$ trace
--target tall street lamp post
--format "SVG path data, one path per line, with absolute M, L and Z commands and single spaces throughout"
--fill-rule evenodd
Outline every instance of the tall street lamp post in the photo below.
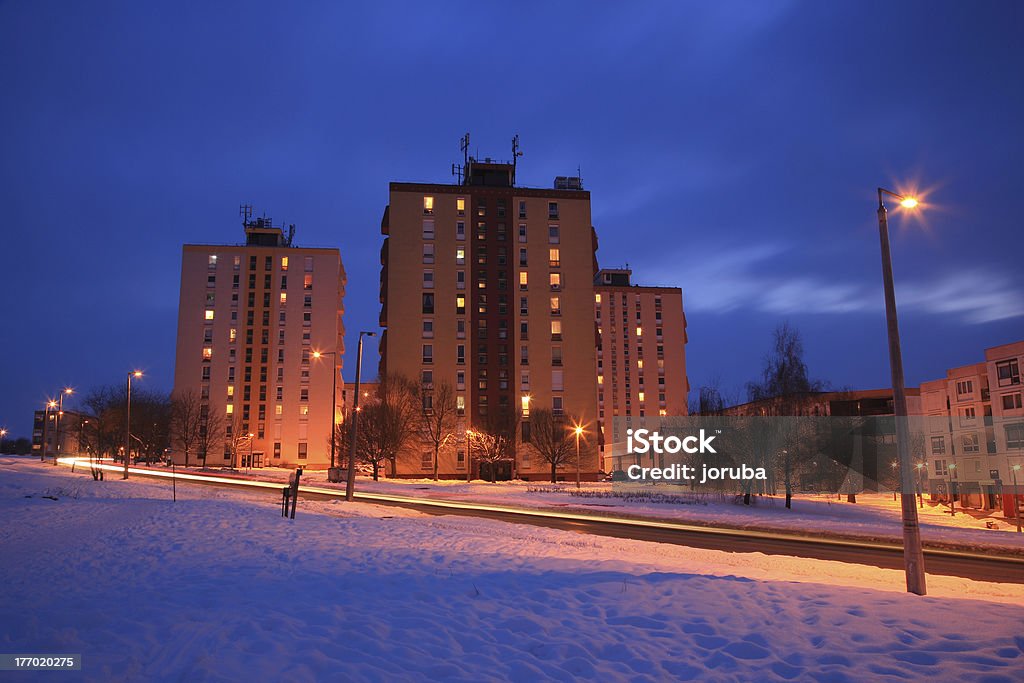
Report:
M 74 393 L 73 389 L 69 387 L 65 387 L 63 391 L 59 394 L 57 410 L 55 421 L 55 453 L 53 463 L 56 467 L 60 455 L 62 443 L 61 436 L 61 430 L 63 414 L 63 400 L 65 395 L 70 395 Z
M 472 440 L 475 433 L 470 429 L 466 429 L 467 445 L 467 462 L 466 464 L 467 468 L 466 481 L 470 483 L 472 472 Z
M 50 411 L 57 407 L 57 402 L 51 399 L 45 404 L 44 413 L 44 419 L 41 449 L 41 462 L 45 462 L 45 458 L 47 450 L 47 443 L 49 427 Z
M 127 373 L 126 394 L 126 426 L 125 445 L 124 462 L 123 479 L 129 479 L 129 466 L 131 445 L 130 441 L 131 437 L 130 426 L 131 404 L 131 390 L 133 378 L 141 378 L 143 375 L 142 371 L 137 370 Z
M 352 424 L 350 431 L 350 442 L 346 488 L 346 501 L 352 501 L 354 497 L 355 465 L 355 459 L 357 440 L 358 419 L 361 373 L 361 361 L 364 336 L 375 337 L 377 333 L 368 331 L 360 331 L 358 340 L 357 351 L 356 374 L 353 407 L 351 413 Z
M 1016 528 L 1017 534 L 1022 532 L 1021 514 L 1020 509 L 1019 492 L 1017 486 L 1017 474 L 1021 469 L 1021 464 L 1016 464 L 1011 467 L 1013 482 L 1013 487 L 1012 502 L 1015 510 Z
M 9 431 L 5 428 L 0 428 L 0 453 L 4 453 L 4 441 Z
M 332 358 L 331 426 L 331 433 L 330 468 L 329 473 L 335 469 L 336 455 L 336 434 L 337 428 L 336 424 L 337 404 L 336 385 L 337 381 L 338 369 L 336 363 L 336 351 L 325 352 L 315 351 L 312 356 L 317 359 L 329 356 Z
M 583 427 L 577 423 L 574 427 L 576 458 L 576 487 L 577 489 L 581 488 L 581 474 L 580 451 L 580 437 L 583 432 Z
M 917 470 L 917 488 L 919 507 L 923 509 L 923 479 L 925 463 L 917 463 L 915 466 Z
M 955 497 L 953 485 L 953 479 L 955 475 L 956 463 L 952 463 L 947 466 L 947 473 L 949 485 L 950 511 L 951 516 L 955 516 Z
M 916 207 L 919 203 L 915 198 L 902 196 L 878 187 L 878 216 L 890 362 L 894 399 L 897 447 L 901 478 L 901 495 L 906 583 L 908 592 L 925 596 L 926 588 L 923 553 L 917 508 L 915 504 L 913 492 L 913 469 L 911 459 L 904 379 L 893 278 L 886 207 L 883 202 L 883 194 L 897 199 L 902 207 L 909 209 Z

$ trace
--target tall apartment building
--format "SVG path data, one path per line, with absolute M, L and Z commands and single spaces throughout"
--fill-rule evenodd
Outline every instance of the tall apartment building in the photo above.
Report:
M 344 352 L 342 314 L 346 277 L 338 249 L 293 247 L 293 229 L 287 237 L 265 217 L 244 221 L 245 243 L 238 245 L 185 245 L 183 249 L 174 392 L 194 391 L 200 398 L 204 415 L 212 411 L 225 416 L 224 446 L 206 454 L 206 463 L 213 466 L 266 465 L 324 467 L 329 466 L 332 408 L 338 420 L 344 387 L 340 374 Z M 332 399 L 332 371 L 339 373 L 336 396 Z M 332 355 L 313 358 L 314 351 Z M 173 454 L 177 461 L 183 461 L 183 453 Z
M 951 497 L 962 505 L 987 509 L 1002 507 L 1008 516 L 1014 515 L 1014 503 L 1024 506 L 1024 495 L 1013 496 L 1013 479 L 1016 474 L 1018 486 L 1024 487 L 1024 414 L 1020 368 L 1024 361 L 1024 341 L 985 349 L 985 361 L 948 370 L 945 378 L 923 383 L 921 389 L 923 412 L 926 416 L 927 489 L 933 497 L 946 500 Z
M 382 219 L 381 326 L 385 328 L 380 345 L 380 372 L 403 374 L 419 381 L 427 400 L 443 381 L 455 388 L 462 424 L 460 433 L 485 425 L 492 415 L 511 411 L 522 415 L 514 461 L 500 464 L 497 478 L 543 479 L 550 468 L 523 442 L 530 439 L 530 411 L 541 407 L 588 424 L 580 466 L 585 478 L 595 478 L 599 468 L 596 445 L 597 411 L 594 374 L 595 356 L 593 312 L 596 238 L 591 222 L 590 195 L 576 178 L 558 178 L 553 189 L 524 188 L 515 185 L 515 164 L 468 158 L 460 184 L 390 183 L 389 203 Z M 468 437 L 444 450 L 439 459 L 439 474 L 449 477 L 479 476 Z M 423 449 L 398 461 L 398 476 L 421 476 L 432 471 L 432 454 Z
M 603 469 L 608 472 L 623 469 L 626 437 L 625 430 L 631 428 L 659 429 L 660 417 L 686 415 L 689 386 L 686 370 L 685 347 L 687 342 L 686 321 L 681 288 L 632 285 L 631 280 L 632 271 L 627 269 L 600 269 L 594 280 L 594 316 L 598 333 L 596 366 L 599 428 L 602 435 L 602 453 Z

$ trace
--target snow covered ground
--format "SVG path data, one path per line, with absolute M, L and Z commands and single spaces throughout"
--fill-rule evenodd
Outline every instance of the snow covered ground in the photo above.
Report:
M 515 481 L 492 484 L 480 481 L 386 480 L 375 482 L 368 478 L 358 478 L 357 491 L 502 504 L 514 506 L 572 510 L 592 513 L 648 517 L 739 528 L 751 528 L 819 534 L 823 533 L 862 538 L 899 540 L 902 533 L 900 503 L 892 500 L 891 494 L 862 494 L 855 505 L 833 496 L 795 496 L 792 509 L 786 510 L 783 497 L 758 497 L 754 506 L 734 505 L 729 497 L 708 496 L 693 504 L 640 502 L 605 496 L 613 491 L 613 484 L 583 484 L 583 493 L 593 492 L 597 497 L 576 497 L 574 484 L 551 484 Z M 931 503 L 926 500 L 924 508 L 919 509 L 923 539 L 927 543 L 973 548 L 1009 548 L 1024 552 L 1024 534 L 1017 534 L 1015 526 L 1001 517 L 987 517 L 996 523 L 996 529 L 985 528 L 985 520 L 958 509 L 956 516 L 951 516 L 946 505 Z M 258 479 L 286 481 L 292 470 L 264 468 L 238 474 Z M 303 476 L 303 482 L 310 485 L 328 486 L 324 471 L 308 471 Z M 679 489 L 650 486 L 647 490 L 673 495 Z
M 17 458 L 0 459 L 0 652 L 82 653 L 82 673 L 9 674 L 2 680 L 359 680 L 374 681 L 603 680 L 817 680 L 840 681 L 954 680 L 1019 681 L 1024 673 L 1024 586 L 932 576 L 928 598 L 905 595 L 902 572 L 813 560 L 701 550 L 464 518 L 427 516 L 408 510 L 357 503 L 301 501 L 296 521 L 281 519 L 275 502 L 248 492 L 181 484 L 174 504 L 167 484 L 140 480 L 94 482 L 89 475 Z

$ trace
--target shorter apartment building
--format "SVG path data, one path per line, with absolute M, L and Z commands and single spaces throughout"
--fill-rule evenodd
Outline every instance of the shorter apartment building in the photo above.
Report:
M 932 498 L 947 501 L 951 498 L 963 506 L 990 509 L 1002 508 L 1007 516 L 1014 516 L 1014 505 L 1024 505 L 1020 487 L 1024 487 L 1024 414 L 1020 368 L 1024 361 L 1024 341 L 987 348 L 982 362 L 950 369 L 945 378 L 923 383 L 921 387 L 927 457 L 927 489 Z M 1018 486 L 1014 496 L 1014 479 Z
M 627 268 L 600 269 L 594 280 L 594 311 L 597 334 L 597 356 L 596 363 L 599 443 L 602 457 L 602 469 L 606 472 L 621 470 L 633 461 L 626 462 L 626 430 L 633 427 L 658 430 L 662 417 L 687 415 L 689 385 L 686 370 L 685 348 L 687 336 L 682 290 L 676 287 L 634 285 L 631 281 L 632 271 Z
M 88 445 L 91 415 L 80 412 L 66 409 L 58 415 L 58 411 L 46 409 L 33 411 L 32 454 L 38 457 L 47 457 L 85 454 Z

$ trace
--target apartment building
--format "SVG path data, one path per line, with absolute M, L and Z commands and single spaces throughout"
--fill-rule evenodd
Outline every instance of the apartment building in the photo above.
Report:
M 174 392 L 194 391 L 201 401 L 202 415 L 221 415 L 225 426 L 219 436 L 224 446 L 206 454 L 207 465 L 232 467 L 265 465 L 327 467 L 330 462 L 330 436 L 333 419 L 340 420 L 344 384 L 340 377 L 344 351 L 342 315 L 346 276 L 338 249 L 304 248 L 293 245 L 294 225 L 287 236 L 266 217 L 243 222 L 245 243 L 233 245 L 187 245 L 183 246 Z M 336 395 L 332 398 L 332 372 L 339 373 Z M 183 461 L 183 454 L 173 454 L 177 461 Z
M 949 369 L 945 378 L 923 383 L 921 387 L 922 409 L 925 416 L 927 463 L 927 491 L 936 499 L 953 500 L 964 506 L 986 509 L 1002 508 L 1009 517 L 1014 514 L 1013 480 L 1015 475 L 1019 486 L 1024 484 L 1021 468 L 1024 463 L 1024 410 L 1021 406 L 1022 387 L 1020 369 L 1024 359 L 1024 341 L 985 349 L 984 362 Z M 1024 501 L 1024 496 L 1018 495 L 1015 502 Z
M 597 329 L 596 367 L 599 432 L 601 436 L 601 453 L 604 472 L 623 470 L 626 437 L 625 430 L 631 428 L 659 429 L 660 417 L 686 415 L 689 386 L 686 370 L 685 347 L 687 340 L 686 321 L 680 287 L 636 286 L 631 281 L 632 271 L 626 268 L 600 270 L 594 280 L 594 317 Z
M 35 410 L 33 415 L 32 454 L 36 456 L 47 457 L 85 454 L 89 443 L 90 425 L 91 416 L 83 412 L 65 409 L 59 415 L 57 409 Z
M 382 219 L 381 317 L 380 373 L 403 374 L 420 383 L 426 409 L 443 382 L 454 389 L 460 417 L 459 439 L 446 445 L 439 457 L 439 476 L 457 478 L 481 476 L 467 431 L 488 429 L 488 423 L 506 416 L 518 423 L 515 449 L 507 462 L 496 464 L 495 478 L 547 478 L 550 469 L 527 444 L 531 438 L 530 412 L 543 407 L 568 423 L 576 419 L 586 425 L 580 464 L 584 479 L 598 474 L 595 368 L 594 288 L 596 236 L 591 224 L 590 195 L 576 178 L 558 178 L 551 190 L 516 186 L 515 164 L 468 158 L 457 184 L 390 183 L 389 203 Z M 433 471 L 432 454 L 426 447 L 412 451 L 398 462 L 398 476 L 422 476 Z

